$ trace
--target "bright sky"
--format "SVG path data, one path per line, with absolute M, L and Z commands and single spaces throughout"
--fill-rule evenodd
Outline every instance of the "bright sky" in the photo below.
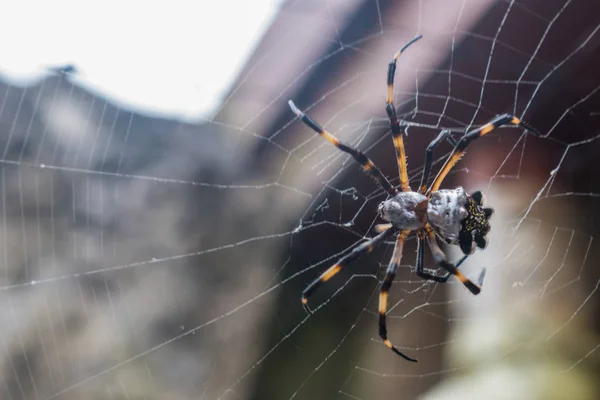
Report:
M 112 98 L 119 103 L 142 108 L 146 112 L 155 112 L 188 119 L 209 115 L 217 106 L 240 69 L 278 10 L 281 0 L 173 0 L 160 2 L 156 1 L 107 0 L 94 2 L 79 0 L 21 0 L 6 2 L 2 7 L 2 22 L 0 26 L 0 73 L 19 83 L 40 76 L 45 67 L 73 63 L 81 75 L 76 81 Z

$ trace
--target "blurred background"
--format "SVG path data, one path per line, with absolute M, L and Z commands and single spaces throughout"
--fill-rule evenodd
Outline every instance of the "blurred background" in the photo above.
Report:
M 600 171 L 597 164 L 600 153 L 600 4 L 586 0 L 443 0 L 397 1 L 373 0 L 176 2 L 162 4 L 106 2 L 92 6 L 73 1 L 43 2 L 30 0 L 7 6 L 0 29 L 0 328 L 0 399 L 55 399 L 596 399 L 600 398 L 600 270 Z M 513 113 L 543 132 L 539 139 L 514 128 L 503 128 L 475 142 L 442 186 L 486 191 L 488 205 L 495 208 L 489 246 L 464 263 L 465 274 L 474 278 L 484 266 L 488 270 L 482 294 L 474 297 L 453 279 L 444 285 L 425 282 L 414 275 L 416 242 L 411 236 L 389 298 L 388 328 L 390 340 L 420 363 L 407 363 L 385 348 L 377 334 L 377 293 L 394 246 L 391 240 L 339 273 L 310 298 L 311 316 L 300 306 L 300 292 L 327 267 L 374 232 L 377 205 L 387 197 L 356 164 L 297 120 L 286 104 L 289 98 L 341 139 L 362 149 L 394 184 L 398 184 L 395 155 L 385 111 L 387 65 L 396 50 L 420 32 L 425 36 L 399 58 L 393 99 L 406 127 L 405 141 L 412 189 L 419 183 L 426 146 L 443 129 L 451 129 L 455 138 L 503 113 Z M 434 173 L 453 148 L 445 142 L 436 149 Z M 448 257 L 457 261 L 461 251 L 447 246 Z M 426 250 L 427 267 L 436 266 Z

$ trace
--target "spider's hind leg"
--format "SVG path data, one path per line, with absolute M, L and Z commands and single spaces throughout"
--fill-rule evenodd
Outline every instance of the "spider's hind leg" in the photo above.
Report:
M 439 283 L 443 283 L 447 282 L 449 278 L 452 274 L 448 273 L 444 275 L 437 275 L 433 273 L 433 271 L 424 269 L 424 236 L 422 231 L 418 231 L 417 236 L 417 248 L 416 271 L 415 270 L 416 275 L 426 280 L 434 281 Z M 466 256 L 461 260 L 460 260 L 456 267 L 458 267 L 464 260 L 468 256 Z
M 438 136 L 433 140 L 431 141 L 426 150 L 426 153 L 423 171 L 421 181 L 419 188 L 419 193 L 425 193 L 427 188 L 427 181 L 429 180 L 433 158 L 433 152 L 440 142 L 444 140 L 444 139 L 449 142 L 455 146 L 456 142 L 451 135 L 451 131 L 447 130 L 442 130 Z
M 450 171 L 463 156 L 468 146 L 475 140 L 483 136 L 504 125 L 510 124 L 522 128 L 536 136 L 541 136 L 540 132 L 527 123 L 514 116 L 508 114 L 504 114 L 495 118 L 488 123 L 480 127 L 470 131 L 462 136 L 455 146 L 452 152 L 437 175 L 427 193 L 429 194 L 438 190 L 442 182 L 446 177 Z
M 423 238 L 421 232 L 418 241 L 418 249 L 416 267 L 416 275 L 426 280 L 433 281 L 439 283 L 446 283 L 452 275 L 449 271 L 443 275 L 437 275 L 435 270 L 425 269 L 424 266 L 424 243 L 422 243 Z M 482 287 L 486 272 L 486 268 L 482 268 L 477 282 L 478 286 Z M 465 255 L 456 263 L 455 268 L 457 269 L 463 264 L 470 255 Z
M 428 223 L 425 227 L 428 243 L 431 251 L 437 264 L 441 267 L 447 270 L 449 274 L 453 275 L 472 293 L 476 295 L 480 293 L 481 289 L 481 283 L 478 285 L 474 283 L 458 270 L 457 266 L 448 261 L 444 252 L 440 248 L 436 240 L 435 233 Z M 482 282 L 486 272 L 482 272 L 478 280 Z

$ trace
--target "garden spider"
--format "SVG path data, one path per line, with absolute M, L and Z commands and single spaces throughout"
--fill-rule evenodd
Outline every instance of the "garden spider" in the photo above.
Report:
M 388 293 L 401 260 L 404 242 L 411 231 L 416 231 L 418 248 L 416 264 L 416 274 L 424 279 L 444 283 L 452 274 L 475 295 L 480 293 L 485 268 L 480 275 L 477 285 L 459 271 L 458 267 L 477 247 L 484 249 L 488 242 L 486 236 L 490 229 L 489 219 L 494 209 L 484 207 L 484 195 L 480 190 L 468 195 L 461 186 L 454 189 L 440 189 L 441 184 L 450 171 L 461 158 L 471 142 L 503 125 L 512 124 L 540 136 L 537 130 L 516 117 L 506 114 L 497 117 L 481 127 L 465 133 L 456 143 L 448 130 L 443 130 L 427 147 L 423 172 L 418 192 L 412 191 L 409 185 L 405 152 L 400 124 L 393 101 L 393 86 L 397 59 L 412 44 L 423 36 L 419 35 L 410 41 L 395 54 L 388 67 L 387 83 L 388 89 L 386 107 L 397 157 L 401 193 L 392 185 L 370 159 L 359 150 L 343 143 L 289 101 L 290 108 L 304 123 L 340 150 L 351 155 L 362 167 L 391 197 L 379 204 L 378 215 L 388 223 L 375 226 L 378 235 L 359 245 L 324 272 L 303 291 L 302 302 L 306 306 L 308 297 L 322 284 L 328 281 L 344 267 L 364 254 L 369 253 L 385 238 L 396 234 L 395 247 L 381 287 L 379 299 L 379 334 L 388 348 L 408 361 L 418 361 L 400 352 L 387 338 L 386 317 Z M 444 138 L 452 143 L 454 148 L 428 189 L 427 187 L 434 149 Z M 450 245 L 458 245 L 465 255 L 456 265 L 450 263 L 436 241 L 436 235 Z M 437 275 L 434 271 L 423 269 L 424 247 L 421 242 L 425 239 L 428 243 L 437 264 L 448 272 L 444 275 Z

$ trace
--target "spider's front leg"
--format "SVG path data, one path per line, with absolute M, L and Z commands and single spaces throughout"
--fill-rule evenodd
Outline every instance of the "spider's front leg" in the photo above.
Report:
M 385 238 L 395 232 L 395 228 L 389 228 L 373 238 L 354 247 L 350 253 L 339 259 L 337 263 L 330 267 L 308 286 L 303 291 L 301 300 L 303 305 L 307 305 L 308 298 L 318 287 L 329 280 L 343 269 L 342 268 L 363 255 L 371 252 L 375 246 Z
M 405 192 L 410 191 L 405 150 L 399 119 L 398 119 L 393 99 L 393 89 L 396 67 L 396 63 L 401 54 L 412 44 L 422 38 L 422 35 L 418 35 L 401 48 L 394 56 L 388 66 L 388 73 L 387 78 L 388 92 L 386 102 L 386 112 L 388 116 L 397 158 L 397 162 L 399 171 L 401 189 Z

